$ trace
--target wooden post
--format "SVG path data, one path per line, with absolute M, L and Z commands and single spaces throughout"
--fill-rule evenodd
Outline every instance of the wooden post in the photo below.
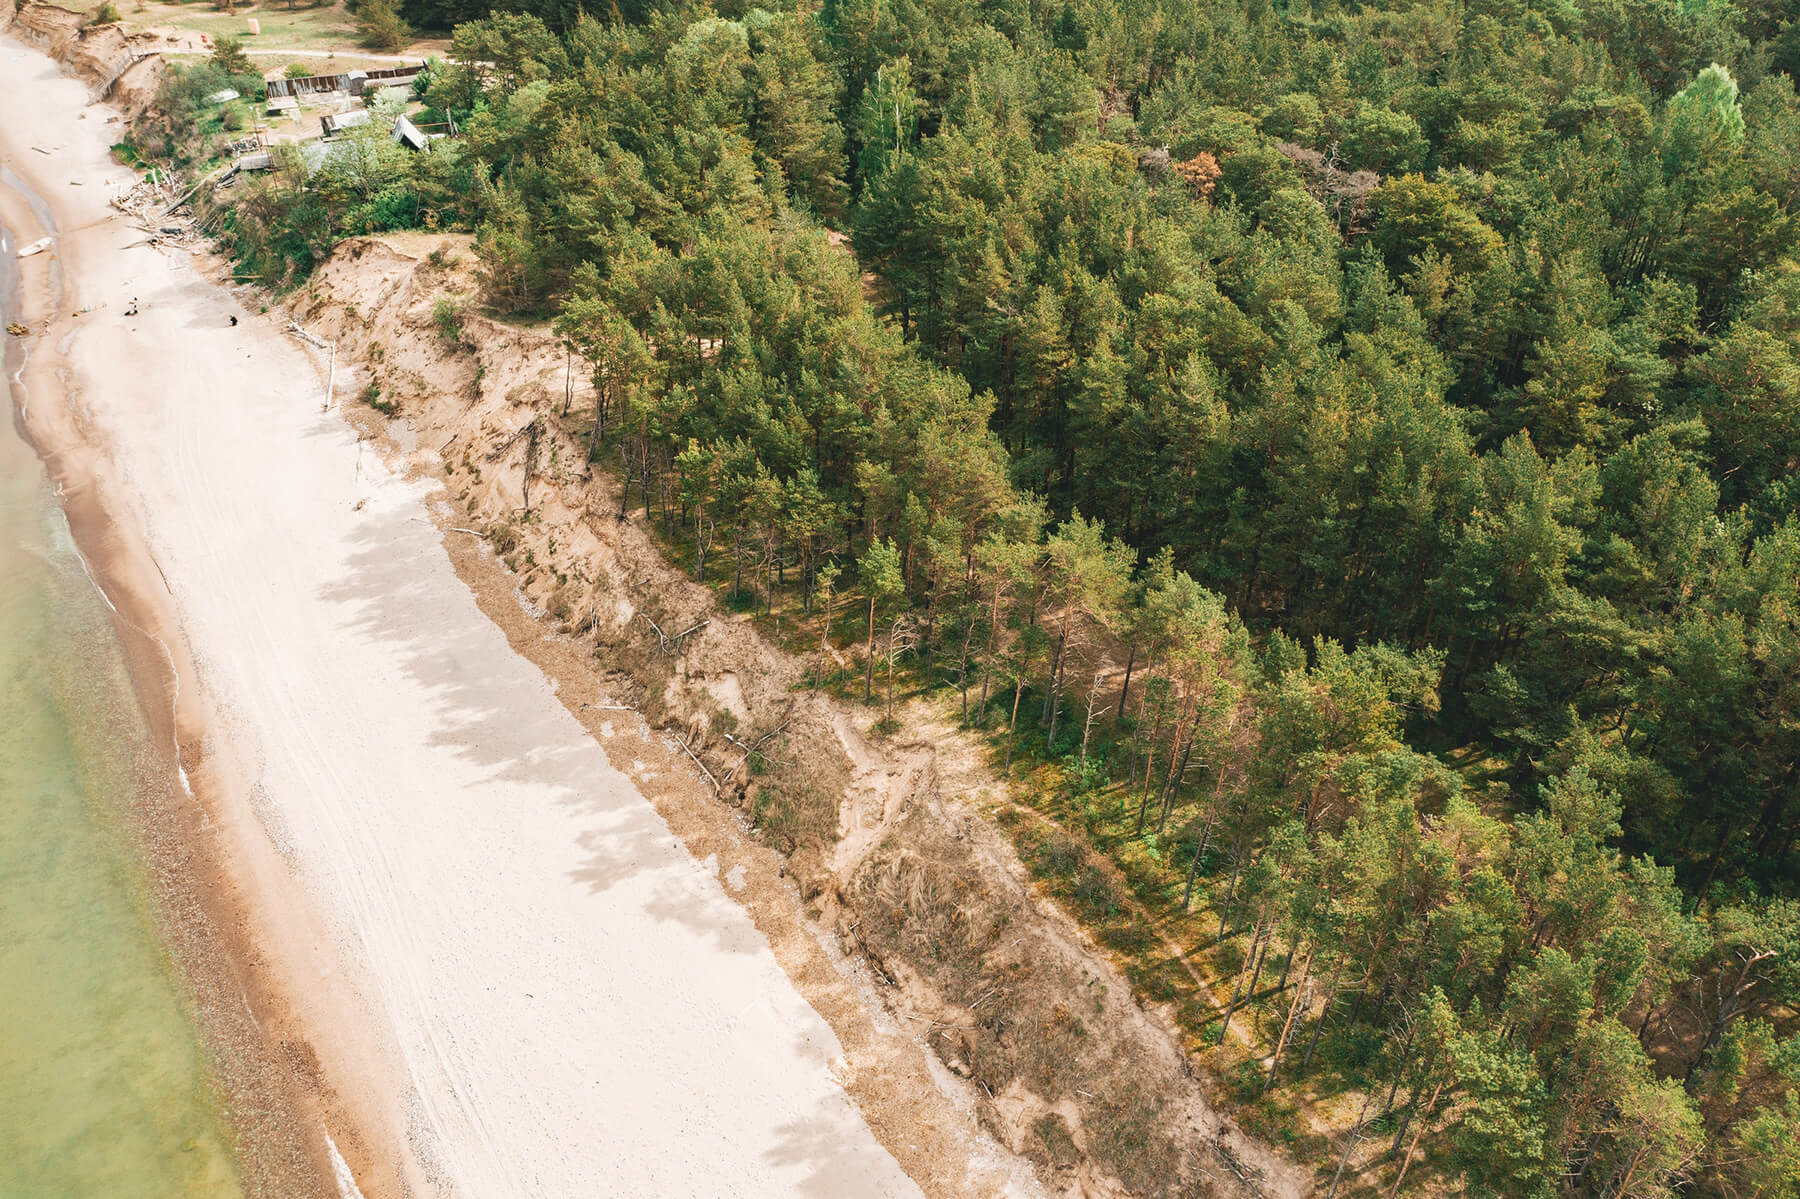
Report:
M 327 395 L 324 407 L 321 411 L 329 412 L 333 399 L 335 376 L 335 340 L 331 345 L 328 372 L 328 380 Z

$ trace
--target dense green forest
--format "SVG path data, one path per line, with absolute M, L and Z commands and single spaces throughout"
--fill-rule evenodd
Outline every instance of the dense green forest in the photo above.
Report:
M 296 157 L 227 214 L 227 235 L 248 272 L 297 281 L 343 236 L 411 226 L 475 231 L 492 307 L 552 318 L 594 373 L 594 452 L 612 456 L 629 504 L 683 539 L 698 575 L 805 612 L 853 595 L 869 661 L 912 645 L 912 668 L 1013 755 L 1064 760 L 1073 785 L 1122 787 L 1183 893 L 1241 947 L 1231 1006 L 1257 992 L 1265 1085 L 1368 1095 L 1396 1193 L 1427 1177 L 1474 1195 L 1800 1194 L 1800 176 L 1800 5 L 1791 0 L 1219 0 L 824 0 L 822 6 L 522 0 L 497 13 L 478 0 L 416 0 L 402 9 L 415 27 L 454 27 L 455 63 L 434 63 L 421 95 L 461 133 L 415 158 L 370 135 L 311 174 Z M 147 153 L 184 154 L 216 66 L 175 74 L 137 137 Z

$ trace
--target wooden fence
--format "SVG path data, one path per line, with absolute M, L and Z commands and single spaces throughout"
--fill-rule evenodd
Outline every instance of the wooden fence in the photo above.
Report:
M 267 81 L 267 95 L 269 99 L 336 92 L 351 92 L 353 83 L 360 81 L 363 88 L 374 85 L 379 87 L 411 82 L 424 67 L 420 65 L 395 68 Z

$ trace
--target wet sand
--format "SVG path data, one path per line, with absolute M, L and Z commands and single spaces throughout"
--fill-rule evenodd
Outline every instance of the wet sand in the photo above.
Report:
M 174 781 L 174 771 L 154 751 L 124 664 L 111 612 L 94 589 L 40 461 L 14 429 L 9 402 L 0 438 L 0 1009 L 0 1196 L 125 1195 L 242 1199 L 230 1132 L 219 1117 L 219 1070 L 199 1040 L 191 985 L 171 960 L 165 928 L 173 922 L 174 898 L 155 885 L 142 802 Z M 0 224 L 0 318 L 16 321 L 17 246 Z M 11 337 L 0 339 L 0 360 L 15 369 L 24 355 L 9 353 Z

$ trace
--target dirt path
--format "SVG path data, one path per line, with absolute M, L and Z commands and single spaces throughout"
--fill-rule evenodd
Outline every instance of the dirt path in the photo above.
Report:
M 243 51 L 247 56 L 284 57 L 301 57 L 342 58 L 363 61 L 385 62 L 403 65 L 421 62 L 424 56 L 405 56 L 371 53 L 351 46 L 339 49 L 267 48 L 247 49 Z

